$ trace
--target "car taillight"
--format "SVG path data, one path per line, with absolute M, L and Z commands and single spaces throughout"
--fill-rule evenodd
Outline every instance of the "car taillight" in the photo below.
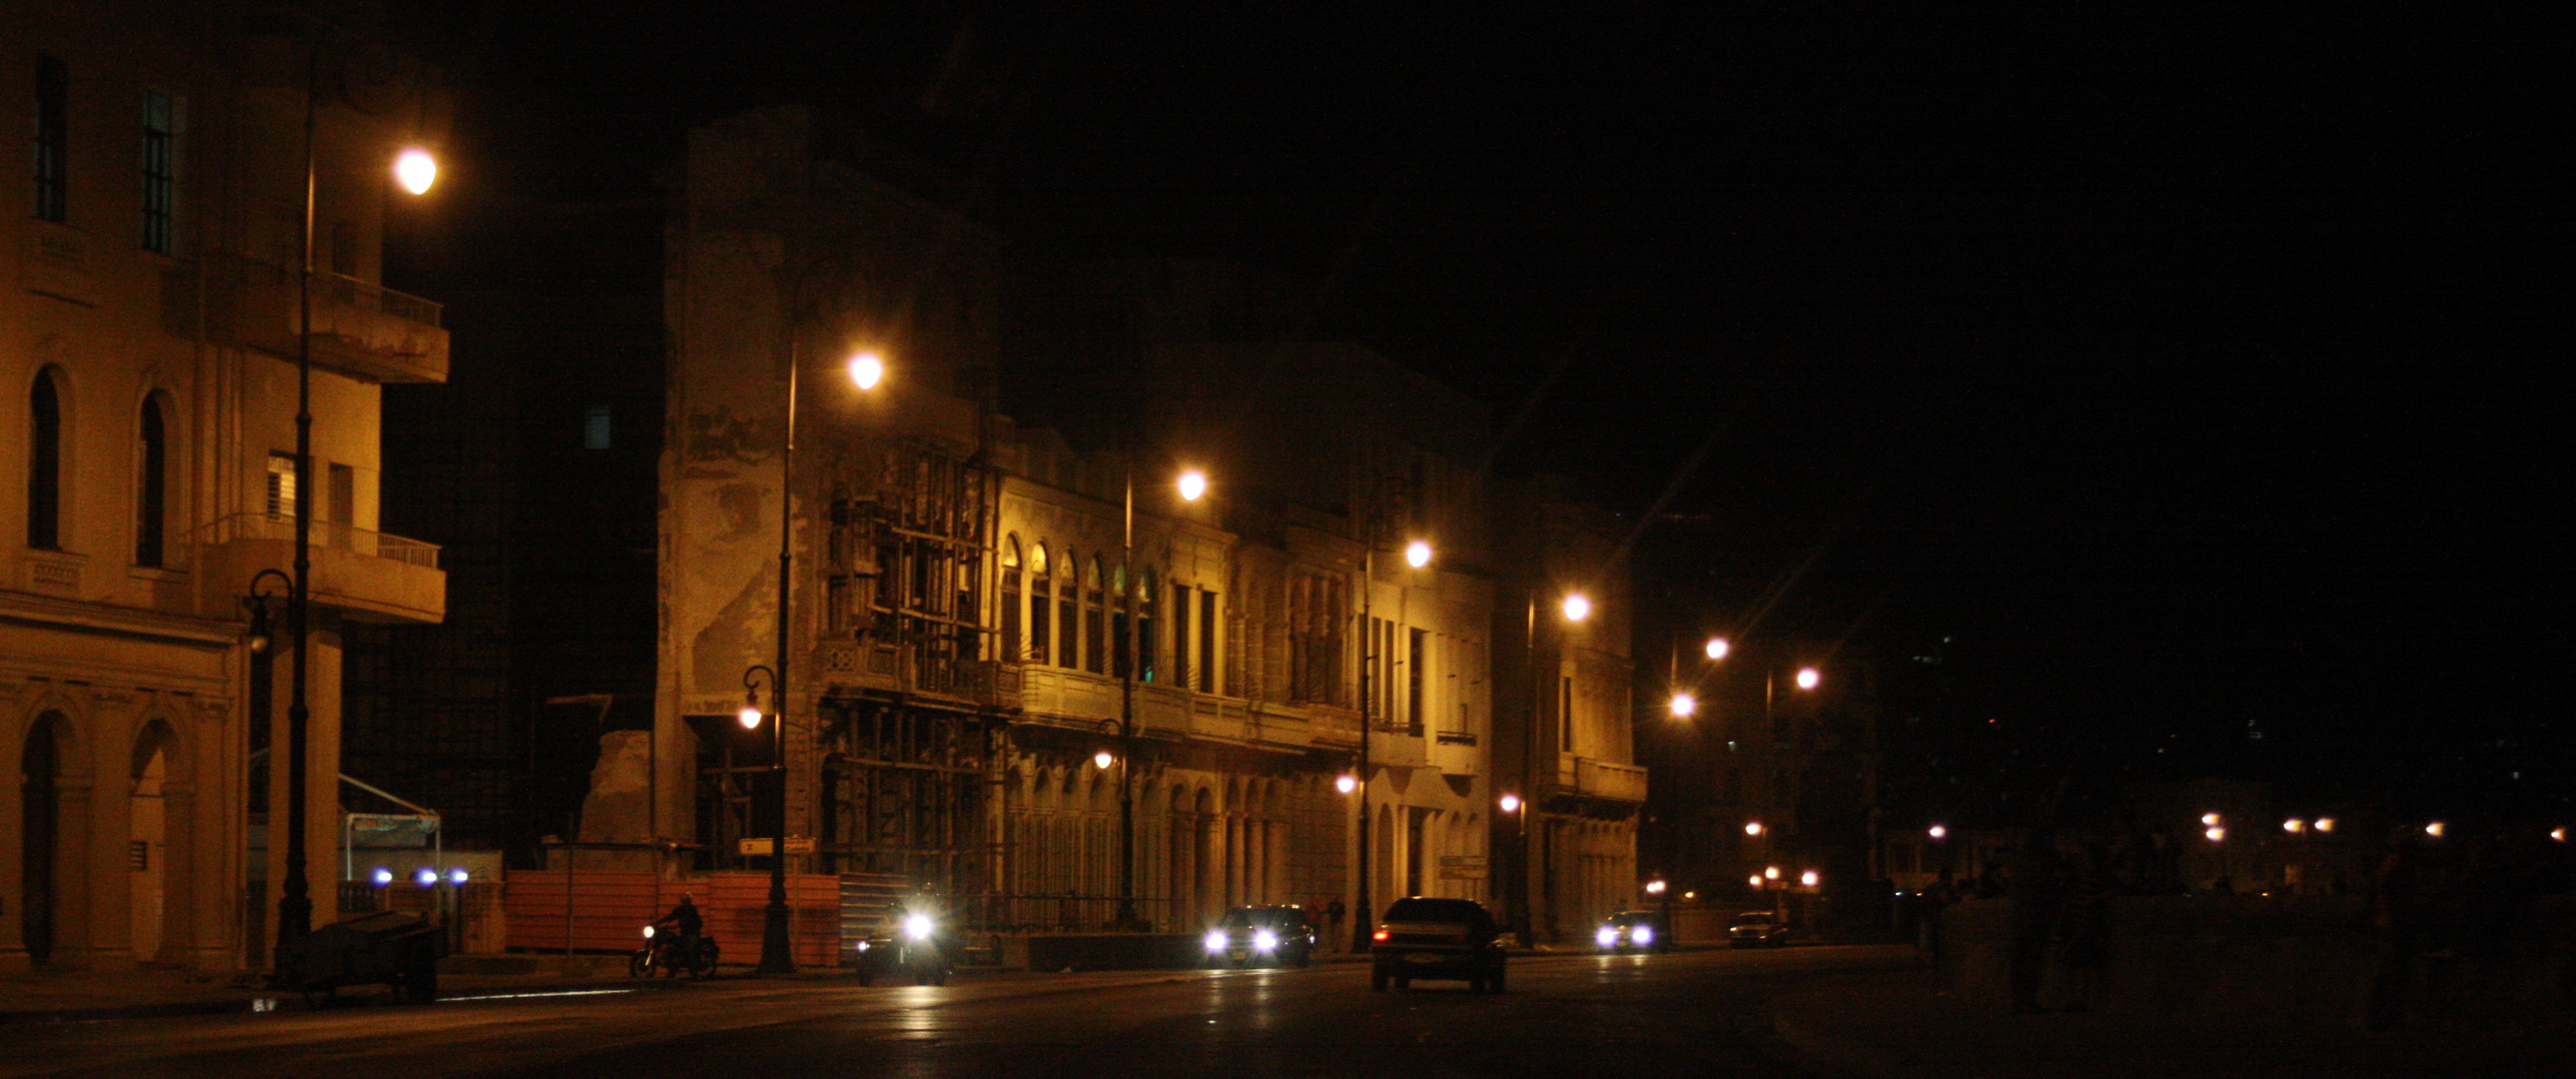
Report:
M 1390 934 L 1388 930 L 1382 928 L 1375 931 L 1372 938 L 1374 941 L 1383 942 L 1389 939 Z

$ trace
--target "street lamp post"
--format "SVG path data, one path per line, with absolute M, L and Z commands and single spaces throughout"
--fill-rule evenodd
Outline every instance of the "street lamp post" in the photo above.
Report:
M 769 685 L 771 706 L 767 716 L 773 732 L 773 778 L 780 793 L 777 802 L 780 813 L 771 853 L 772 866 L 769 902 L 765 912 L 762 957 L 757 973 L 768 974 L 793 972 L 793 964 L 786 933 L 784 870 L 788 829 L 785 789 L 787 779 L 784 719 L 784 682 L 778 670 L 765 665 L 754 665 L 744 672 L 745 703 L 738 716 L 746 730 L 756 730 L 764 718 L 757 693 L 763 681 Z M 780 654 L 783 667 L 784 648 Z
M 313 909 L 307 872 L 306 808 L 310 718 L 309 683 L 312 449 L 311 445 L 312 291 L 318 174 L 316 148 L 320 64 L 333 27 L 326 23 L 318 29 L 309 56 L 302 122 L 303 201 L 299 237 L 297 388 L 293 557 L 287 595 L 287 631 L 290 636 L 291 676 L 288 712 L 284 868 L 278 912 L 277 941 L 280 952 L 299 945 L 310 932 Z M 435 163 L 426 152 L 413 148 L 402 155 L 395 168 L 402 185 L 415 195 L 425 193 L 435 178 Z M 273 569 L 254 577 L 255 584 Z
M 1121 742 L 1119 780 L 1120 812 L 1120 888 L 1116 919 L 1119 928 L 1141 931 L 1147 928 L 1138 913 L 1134 901 L 1135 834 L 1132 771 L 1137 744 L 1133 708 L 1137 670 L 1142 660 L 1142 599 L 1133 563 L 1133 530 L 1135 502 L 1132 460 L 1123 467 L 1122 551 L 1119 576 L 1120 604 L 1125 616 L 1123 639 L 1125 654 L 1121 663 L 1121 712 L 1117 723 Z M 1179 475 L 1175 486 L 1182 500 L 1193 502 L 1205 494 L 1207 482 L 1204 474 L 1192 468 Z
M 788 364 L 781 462 L 781 531 L 778 558 L 774 667 L 753 666 L 745 675 L 747 688 L 754 671 L 767 670 L 771 681 L 776 743 L 778 835 L 772 858 L 770 886 L 764 912 L 761 957 L 754 973 L 765 975 L 791 974 L 795 968 L 791 945 L 785 867 L 789 811 L 786 722 L 791 631 L 794 454 L 801 361 L 801 339 L 798 332 L 799 298 L 809 274 L 826 259 L 817 257 L 800 266 L 787 291 Z M 850 357 L 847 372 L 860 390 L 874 390 L 886 372 L 883 360 L 873 352 L 861 351 Z

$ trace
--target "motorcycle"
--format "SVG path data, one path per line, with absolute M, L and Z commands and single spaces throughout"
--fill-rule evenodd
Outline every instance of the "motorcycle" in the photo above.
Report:
M 859 982 L 863 986 L 872 985 L 877 976 L 898 971 L 911 976 L 920 986 L 945 985 L 953 969 L 953 963 L 938 939 L 938 924 L 930 914 L 916 911 L 903 916 L 892 940 L 873 940 L 860 944 Z
M 703 935 L 697 937 L 694 948 L 688 948 L 686 940 L 679 933 L 648 924 L 642 931 L 647 944 L 631 955 L 629 969 L 631 977 L 651 977 L 658 971 L 672 977 L 686 974 L 694 978 L 701 978 L 715 974 L 721 950 L 713 938 Z

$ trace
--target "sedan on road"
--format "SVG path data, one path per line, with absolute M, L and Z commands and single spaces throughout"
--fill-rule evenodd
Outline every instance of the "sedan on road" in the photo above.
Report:
M 1471 991 L 1500 993 L 1504 989 L 1506 952 L 1498 937 L 1498 923 L 1482 905 L 1467 899 L 1412 897 L 1393 902 L 1372 936 L 1372 990 L 1384 991 L 1390 984 L 1406 989 L 1415 978 L 1466 980 Z
M 1242 906 L 1227 912 L 1217 927 L 1205 934 L 1204 945 L 1209 963 L 1246 967 L 1276 963 L 1299 967 L 1308 965 L 1317 940 L 1317 931 L 1300 906 Z
M 1656 912 L 1640 910 L 1619 912 L 1609 917 L 1595 930 L 1594 941 L 1601 951 L 1615 954 L 1632 951 L 1663 951 L 1668 941 L 1661 931 L 1661 922 Z
M 1785 944 L 1791 935 L 1791 929 L 1772 911 L 1747 911 L 1739 914 L 1730 927 L 1729 933 L 1733 946 L 1739 948 L 1774 946 Z

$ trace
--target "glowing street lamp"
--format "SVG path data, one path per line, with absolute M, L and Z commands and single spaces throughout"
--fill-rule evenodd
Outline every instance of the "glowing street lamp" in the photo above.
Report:
M 869 390 L 876 387 L 885 374 L 885 366 L 881 357 L 873 351 L 863 351 L 853 355 L 848 361 L 847 368 L 852 381 L 860 390 Z
M 1678 718 L 1690 718 L 1695 714 L 1698 703 L 1693 695 L 1687 692 L 1677 692 L 1671 697 L 1670 706 L 1673 715 Z
M 1187 502 L 1195 502 L 1207 492 L 1208 480 L 1203 472 L 1195 468 L 1184 470 L 1179 476 L 1176 483 L 1177 491 L 1182 499 Z
M 394 173 L 398 181 L 405 190 L 416 196 L 425 194 L 434 185 L 438 172 L 438 166 L 434 157 L 424 149 L 408 148 L 399 155 L 394 165 Z
M 1764 831 L 1764 825 L 1757 821 L 1745 823 L 1744 828 L 1745 834 L 1750 837 L 1760 837 Z
M 1818 871 L 1810 869 L 1803 872 L 1800 877 L 1801 886 L 1811 888 L 1819 886 L 1821 877 Z
M 2429 838 L 2442 838 L 2446 831 L 2446 823 L 2441 821 L 2432 821 L 2425 825 L 2424 832 Z
M 1647 882 L 1643 888 L 1647 895 L 1661 895 L 1668 889 L 1665 881 L 1658 879 Z
M 1501 796 L 1498 803 L 1501 812 L 1508 814 L 1517 813 L 1522 805 L 1521 799 L 1514 794 L 1506 793 Z
M 1110 751 L 1104 749 L 1096 752 L 1092 759 L 1097 769 L 1105 771 L 1112 766 L 1116 758 Z
M 1355 777 L 1349 774 L 1343 774 L 1335 779 L 1335 787 L 1338 792 L 1345 795 L 1353 793 L 1357 788 L 1357 781 Z
M 1770 880 L 1777 881 L 1780 877 L 1780 869 L 1775 865 L 1773 866 L 1766 866 L 1762 875 L 1766 880 Z
M 1765 878 L 1758 874 L 1748 876 L 1748 886 L 1756 890 L 1762 889 L 1765 884 Z
M 2313 826 L 2316 831 L 2322 833 L 2331 833 L 2335 830 L 2336 820 L 2331 817 L 2321 817 L 2316 819 Z
M 1566 596 L 1562 602 L 1561 608 L 1564 618 L 1570 622 L 1580 623 L 1586 619 L 1591 611 L 1591 605 L 1587 597 L 1579 593 L 1571 593 Z
M 1820 674 L 1814 667 L 1804 667 L 1799 670 L 1795 677 L 1795 683 L 1800 690 L 1814 690 L 1820 682 Z
M 2567 831 L 2564 826 L 2553 829 L 2548 836 L 2554 841 L 2562 843 L 2567 842 Z
M 2205 829 L 2204 835 L 2207 840 L 2213 843 L 2221 842 L 2225 839 L 2226 831 L 2225 827 L 2213 825 Z
M 2221 819 L 2220 815 L 2214 812 L 2208 812 L 2201 816 L 2200 821 L 2206 826 L 2215 826 L 2221 824 Z
M 1927 830 L 1929 837 L 1934 840 L 1945 840 L 1948 833 L 1945 825 L 1936 823 L 1930 826 Z
M 1712 661 L 1724 660 L 1731 651 L 1731 645 L 1725 637 L 1712 637 L 1707 642 L 1704 649 L 1706 657 Z
M 2285 819 L 2282 826 L 2286 833 L 2299 834 L 2305 832 L 2307 828 L 2306 822 L 2298 818 Z
M 1433 549 L 1429 542 L 1421 540 L 1414 540 L 1408 544 L 1405 550 L 1405 561 L 1411 567 L 1417 569 L 1424 568 L 1432 561 Z

